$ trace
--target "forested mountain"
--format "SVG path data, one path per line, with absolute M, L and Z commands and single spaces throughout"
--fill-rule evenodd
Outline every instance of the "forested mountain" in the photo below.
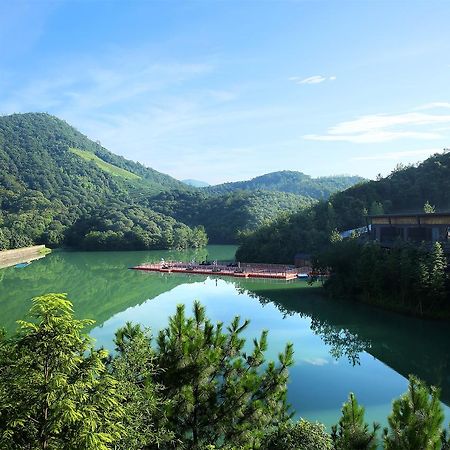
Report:
M 43 113 L 29 113 L 25 114 L 16 114 L 0 117 L 0 148 L 2 159 L 5 158 L 15 166 L 14 176 L 28 184 L 31 189 L 33 186 L 42 187 L 43 183 L 47 188 L 50 184 L 56 185 L 54 180 L 59 174 L 52 174 L 48 165 L 50 157 L 59 167 L 66 166 L 71 170 L 73 165 L 83 165 L 80 159 L 93 160 L 94 164 L 105 172 L 115 176 L 117 181 L 128 178 L 123 174 L 128 171 L 135 175 L 130 178 L 141 179 L 148 186 L 157 191 L 164 189 L 182 189 L 186 187 L 183 183 L 167 175 L 146 167 L 139 163 L 131 161 L 110 152 L 98 143 L 94 142 L 63 121 L 53 116 Z M 117 171 L 105 169 L 109 162 L 109 169 L 116 167 Z M 70 151 L 78 156 L 78 158 L 71 158 Z M 103 166 L 98 164 L 99 159 L 104 162 Z M 71 173 L 67 169 L 66 174 L 71 177 Z M 72 151 L 75 149 L 81 150 L 82 152 Z M 33 176 L 27 178 L 27 174 Z M 2 172 L 2 176 L 6 175 Z
M 281 214 L 296 212 L 311 205 L 317 198 L 328 197 L 329 193 L 349 184 L 359 181 L 359 177 L 329 177 L 314 179 L 298 172 L 279 172 L 262 176 L 248 182 L 232 183 L 214 187 L 195 188 L 166 175 L 112 153 L 97 143 L 92 141 L 62 120 L 44 113 L 28 113 L 0 117 L 0 249 L 13 248 L 42 243 L 52 246 L 69 245 L 87 249 L 137 249 L 194 247 L 204 245 L 207 239 L 204 228 L 213 243 L 234 243 L 239 237 L 273 221 Z
M 272 222 L 282 213 L 294 212 L 313 204 L 312 200 L 302 196 L 280 192 L 262 191 L 238 191 L 226 193 L 219 195 L 209 195 L 201 189 L 194 192 L 178 191 L 163 192 L 148 199 L 148 206 L 161 213 L 170 216 L 191 226 L 204 225 L 211 242 L 220 243 L 234 243 L 240 236 L 256 229 L 261 226 Z
M 170 218 L 138 204 L 139 197 L 147 197 L 168 189 L 188 189 L 184 184 L 168 176 L 111 153 L 98 144 L 93 142 L 63 121 L 47 114 L 31 113 L 0 117 L 0 248 L 13 248 L 39 243 L 58 246 L 66 242 L 68 236 L 77 235 L 80 239 L 78 244 L 90 248 L 165 248 L 172 245 L 183 247 L 191 245 L 204 245 L 207 237 L 201 229 L 192 230 Z M 100 217 L 98 210 L 108 210 L 109 216 Z M 80 230 L 86 230 L 87 236 L 80 236 Z
M 247 236 L 238 252 L 237 257 L 242 260 L 281 262 L 292 263 L 295 253 L 300 251 L 317 252 L 328 243 L 333 230 L 344 230 L 364 226 L 366 214 L 373 214 L 412 211 L 423 211 L 423 206 L 427 201 L 436 207 L 437 211 L 450 209 L 450 153 L 444 149 L 443 153 L 436 154 L 418 165 L 404 167 L 400 165 L 387 177 L 354 186 L 342 192 L 332 195 L 328 201 L 323 201 L 295 214 L 287 215 Z
M 366 180 L 358 176 L 347 176 L 345 175 L 314 178 L 301 172 L 291 171 L 279 171 L 259 176 L 247 181 L 231 182 L 208 187 L 206 190 L 215 194 L 243 190 L 250 190 L 248 191 L 262 190 L 283 192 L 296 194 L 315 199 L 323 199 L 328 198 L 331 194 L 345 189 Z

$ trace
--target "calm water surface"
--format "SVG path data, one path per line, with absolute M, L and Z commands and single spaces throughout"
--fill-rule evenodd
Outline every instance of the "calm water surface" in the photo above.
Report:
M 406 390 L 408 374 L 413 373 L 430 383 L 441 386 L 447 421 L 450 417 L 450 324 L 417 320 L 383 312 L 363 305 L 328 300 L 322 297 L 317 287 L 310 288 L 303 282 L 290 283 L 275 281 L 247 280 L 189 275 L 141 273 L 127 268 L 148 261 L 159 261 L 161 257 L 180 260 L 206 259 L 232 260 L 236 248 L 232 246 L 210 246 L 204 250 L 180 252 L 159 251 L 145 252 L 98 252 L 94 253 L 57 251 L 25 268 L 9 268 L 0 270 L 0 324 L 8 330 L 15 329 L 15 320 L 24 317 L 30 306 L 32 297 L 50 292 L 67 292 L 73 303 L 77 317 L 96 319 L 96 325 L 89 331 L 98 345 L 111 349 L 114 331 L 128 320 L 150 326 L 154 333 L 166 326 L 168 316 L 174 313 L 177 304 L 184 303 L 189 311 L 195 298 L 207 306 L 207 313 L 212 320 L 228 322 L 236 315 L 252 320 L 246 334 L 249 338 L 259 336 L 263 329 L 269 329 L 269 358 L 275 359 L 287 341 L 294 342 L 296 363 L 290 372 L 289 399 L 298 415 L 330 425 L 338 421 L 341 406 L 351 390 L 366 408 L 367 419 L 385 423 L 393 400 Z

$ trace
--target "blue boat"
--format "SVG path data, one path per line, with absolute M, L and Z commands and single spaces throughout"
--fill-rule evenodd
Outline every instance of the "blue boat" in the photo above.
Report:
M 298 273 L 297 276 L 298 279 L 307 279 L 309 278 L 309 274 L 305 273 Z

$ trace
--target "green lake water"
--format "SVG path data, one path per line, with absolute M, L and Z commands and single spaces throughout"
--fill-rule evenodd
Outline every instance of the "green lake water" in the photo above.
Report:
M 96 319 L 96 325 L 89 330 L 97 345 L 111 349 L 114 331 L 128 320 L 149 326 L 154 333 L 166 326 L 168 316 L 174 313 L 177 304 L 185 303 L 188 310 L 196 298 L 207 307 L 207 313 L 212 320 L 228 322 L 236 315 L 252 320 L 246 334 L 249 338 L 259 336 L 263 329 L 269 329 L 269 358 L 275 359 L 287 341 L 294 343 L 296 361 L 290 372 L 289 399 L 298 416 L 323 422 L 328 426 L 338 421 L 341 406 L 351 390 L 366 408 L 367 420 L 385 423 L 393 400 L 407 389 L 407 375 L 412 373 L 442 389 L 442 398 L 448 423 L 450 416 L 450 329 L 449 323 L 425 321 L 396 315 L 362 305 L 323 298 L 319 287 L 307 287 L 304 281 L 288 282 L 238 279 L 189 275 L 144 273 L 127 268 L 148 261 L 205 259 L 232 260 L 236 249 L 232 246 L 210 246 L 203 250 L 179 252 L 160 251 L 144 252 L 82 252 L 56 251 L 24 268 L 9 268 L 0 270 L 0 326 L 13 331 L 16 319 L 23 318 L 30 306 L 32 297 L 50 292 L 66 292 L 73 303 L 77 317 Z

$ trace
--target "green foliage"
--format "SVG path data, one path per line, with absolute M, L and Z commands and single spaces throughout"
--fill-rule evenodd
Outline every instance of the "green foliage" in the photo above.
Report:
M 432 206 L 428 201 L 424 204 L 423 211 L 427 214 L 435 213 L 435 206 Z
M 151 380 L 160 372 L 155 362 L 154 352 L 151 346 L 151 336 L 149 330 L 142 330 L 139 325 L 134 325 L 128 322 L 125 326 L 119 329 L 115 335 L 116 353 L 110 364 L 110 371 L 118 383 L 118 390 L 123 399 L 124 410 L 123 425 L 127 431 L 116 445 L 115 449 L 132 450 L 139 450 L 145 448 L 160 448 L 165 445 L 169 447 L 175 447 L 178 443 L 174 437 L 174 433 L 166 429 L 167 421 L 164 415 L 164 410 L 169 407 L 169 402 L 163 399 L 161 394 L 162 386 L 155 383 Z
M 330 242 L 333 244 L 339 242 L 341 242 L 343 239 L 339 233 L 335 228 L 331 233 L 330 238 Z
M 325 430 L 325 428 L 322 424 L 309 422 L 303 419 L 296 422 L 288 421 L 283 423 L 267 435 L 261 448 L 269 450 L 333 450 L 333 444 L 330 436 Z
M 369 213 L 371 215 L 380 215 L 384 214 L 384 210 L 383 205 L 381 202 L 377 201 L 373 201 L 370 206 Z
M 253 261 L 273 263 L 285 263 L 292 264 L 296 253 L 300 251 L 311 252 L 324 248 L 329 244 L 331 235 L 337 224 L 332 219 L 331 208 L 327 203 L 320 203 L 316 207 L 308 208 L 298 213 L 290 215 L 286 214 L 281 216 L 272 223 L 262 226 L 253 233 L 243 237 L 243 242 L 236 254 L 236 259 L 240 261 Z
M 439 210 L 450 209 L 450 198 L 447 193 L 450 189 L 450 152 L 445 152 L 432 156 L 417 166 L 404 167 L 394 171 L 387 177 L 353 186 L 344 191 L 333 194 L 327 202 L 323 201 L 286 217 L 282 217 L 244 237 L 236 258 L 242 261 L 252 261 L 292 263 L 296 252 L 320 252 L 327 246 L 332 228 L 342 231 L 365 226 L 367 213 L 375 214 L 408 211 L 422 211 L 425 202 L 431 202 Z
M 138 249 L 199 247 L 207 244 L 204 230 L 191 228 L 173 219 L 154 212 L 150 206 L 142 205 L 142 201 L 165 189 L 188 189 L 184 184 L 172 178 L 108 152 L 100 145 L 91 141 L 61 120 L 46 114 L 17 114 L 0 118 L 0 249 L 23 247 L 37 243 L 43 243 L 51 247 L 57 247 L 65 244 L 90 249 Z
M 447 293 L 446 290 L 446 286 L 447 276 L 445 271 L 447 266 L 447 261 L 440 243 L 439 242 L 435 242 L 428 259 L 428 275 L 427 279 L 429 283 L 429 295 L 431 299 L 438 303 L 442 303 L 445 299 Z
M 446 276 L 445 272 L 446 262 L 439 244 L 435 245 L 435 250 L 430 254 L 413 246 L 403 245 L 389 249 L 384 249 L 375 244 L 368 244 L 363 246 L 356 242 L 349 241 L 334 246 L 318 258 L 322 266 L 331 268 L 333 274 L 325 286 L 335 296 L 349 296 L 369 302 L 379 303 L 421 315 L 444 315 L 446 309 Z
M 221 195 L 208 195 L 203 189 L 195 192 L 174 191 L 161 193 L 148 199 L 148 206 L 161 213 L 172 217 L 191 226 L 203 225 L 211 241 L 215 243 L 233 243 L 242 236 L 261 226 L 272 222 L 282 214 L 298 211 L 312 204 L 311 199 L 297 195 L 280 192 L 258 191 L 238 191 L 226 192 Z
M 393 402 L 393 409 L 392 414 L 388 417 L 389 429 L 384 429 L 384 448 L 387 450 L 408 450 L 412 449 L 431 450 L 438 450 L 442 448 L 442 426 L 444 418 L 442 407 L 439 401 L 439 390 L 433 387 L 429 389 L 424 383 L 413 376 L 410 376 L 408 392 L 398 399 Z
M 0 448 L 9 449 L 27 448 L 58 449 L 64 448 L 103 449 L 111 448 L 124 432 L 122 424 L 123 412 L 117 381 L 106 372 L 105 364 L 106 352 L 102 350 L 94 351 L 90 338 L 81 331 L 93 322 L 88 320 L 77 320 L 73 318 L 72 306 L 64 294 L 48 294 L 34 299 L 30 312 L 33 322 L 19 321 L 19 329 L 14 339 L 2 339 L 0 347 L 0 431 Z
M 413 245 L 401 243 L 389 249 L 383 248 L 376 243 L 370 243 L 362 244 L 356 240 L 351 239 L 340 242 L 335 242 L 317 257 L 317 267 L 331 270 L 331 275 L 324 286 L 332 296 L 338 298 L 348 297 L 406 312 L 421 316 L 442 317 L 450 317 L 450 292 L 446 270 L 447 262 L 439 243 L 434 244 L 431 252 Z
M 442 449 L 440 450 L 450 450 L 450 434 L 447 430 L 443 430 L 441 437 L 442 447 Z M 450 430 L 450 425 L 449 427 L 449 432 Z
M 244 351 L 245 340 L 240 335 L 248 325 L 248 321 L 241 322 L 237 316 L 224 332 L 222 322 L 214 325 L 206 318 L 204 308 L 196 301 L 193 310 L 193 317 L 189 318 L 185 316 L 184 306 L 178 306 L 175 315 L 169 319 L 169 326 L 159 333 L 156 360 L 161 371 L 161 375 L 155 379 L 164 386 L 163 395 L 170 403 L 166 411 L 168 419 L 177 438 L 183 441 L 190 448 L 201 448 L 206 445 L 211 444 L 219 448 L 225 443 L 238 447 L 242 445 L 259 445 L 266 429 L 287 419 L 286 384 L 288 377 L 288 367 L 293 364 L 293 345 L 287 345 L 284 353 L 280 354 L 278 366 L 273 362 L 265 363 L 264 353 L 267 348 L 267 332 L 262 332 L 260 339 L 253 340 L 253 350 L 249 353 Z
M 0 330 L 0 448 L 7 450 L 67 449 L 118 450 L 218 449 L 229 450 L 355 450 L 376 449 L 376 426 L 370 431 L 364 420 L 364 411 L 352 393 L 342 409 L 342 417 L 330 437 L 322 425 L 301 419 L 295 423 L 290 419 L 286 402 L 287 369 L 293 362 L 293 349 L 289 344 L 277 363 L 265 363 L 264 354 L 267 348 L 266 331 L 256 340 L 248 351 L 241 333 L 249 323 L 236 317 L 225 330 L 222 323 L 212 324 L 206 317 L 204 308 L 196 302 L 193 309 L 193 317 L 186 317 L 182 305 L 169 320 L 169 326 L 160 332 L 155 347 L 149 331 L 131 323 L 126 324 L 115 333 L 115 354 L 108 358 L 105 350 L 93 350 L 90 338 L 81 331 L 93 321 L 74 319 L 71 304 L 64 294 L 48 294 L 33 300 L 30 321 L 19 321 L 19 329 L 12 338 Z M 386 450 L 445 450 L 449 448 L 447 433 L 442 431 L 443 411 L 439 401 L 439 390 L 428 387 L 415 377 L 411 377 L 408 392 L 393 403 L 393 410 L 384 433 L 383 443 Z
M 342 415 L 337 426 L 333 426 L 332 433 L 332 437 L 335 450 L 377 450 L 377 431 L 379 428 L 379 424 L 373 424 L 373 429 L 369 432 L 369 426 L 365 423 L 364 418 L 365 411 L 363 407 L 359 405 L 353 393 L 350 393 L 348 401 L 342 406 Z
M 140 206 L 128 206 L 122 203 L 115 202 L 98 208 L 90 214 L 82 217 L 73 225 L 67 239 L 69 244 L 88 250 L 128 250 L 161 249 L 170 248 L 174 249 L 195 248 L 204 247 L 208 241 L 204 228 L 200 226 L 191 228 L 169 217 Z
M 254 230 L 277 219 L 281 213 L 294 213 L 314 203 L 316 199 L 328 197 L 331 193 L 360 181 L 359 177 L 328 177 L 314 179 L 301 173 L 287 171 L 264 175 L 248 182 L 234 183 L 203 189 L 194 189 L 166 175 L 111 153 L 64 122 L 47 114 L 16 114 L 0 118 L 0 202 L 2 209 L 0 216 L 0 249 L 23 247 L 35 243 L 43 243 L 51 247 L 68 245 L 89 249 L 138 249 L 198 247 L 205 244 L 206 238 L 198 227 L 203 226 L 213 243 L 234 243 Z M 119 220 L 119 225 L 103 219 L 100 213 L 112 216 L 125 215 L 133 224 Z M 142 216 L 136 222 L 130 215 Z

